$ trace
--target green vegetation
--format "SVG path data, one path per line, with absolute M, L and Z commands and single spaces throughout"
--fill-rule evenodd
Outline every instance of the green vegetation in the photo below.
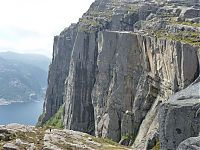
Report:
M 36 125 L 36 127 L 41 127 L 42 125 L 42 121 L 45 115 L 44 112 L 39 116 L 38 121 Z
M 154 146 L 152 150 L 160 150 L 160 143 L 161 142 L 157 141 L 155 146 Z
M 95 26 L 99 26 L 100 25 L 98 21 L 93 20 L 93 19 L 82 18 L 79 20 L 81 23 L 91 26 L 89 25 Z
M 14 133 L 12 134 L 14 135 L 11 135 L 9 140 L 5 141 L 3 140 L 2 142 L 0 139 L 0 150 L 4 149 L 3 148 L 3 145 L 9 141 L 10 143 L 11 141 L 11 143 L 16 141 L 16 139 L 20 139 L 20 140 L 29 142 L 30 143 L 34 143 L 34 144 L 37 148 L 38 149 L 43 149 L 44 145 L 43 144 L 44 140 L 42 139 L 44 139 L 44 135 L 45 131 L 43 128 L 36 128 L 39 129 L 35 131 L 37 132 L 31 132 L 27 131 L 27 132 L 18 131 Z M 26 149 L 25 145 L 21 145 L 23 144 L 19 145 L 19 149 L 22 150 Z
M 161 38 L 165 38 L 173 40 L 178 41 L 189 44 L 196 46 L 200 46 L 200 42 L 199 37 L 200 33 L 196 32 L 186 31 L 179 32 L 174 34 L 168 33 L 166 32 L 168 31 L 162 30 L 157 30 L 159 31 L 155 31 L 155 33 L 156 37 Z
M 81 31 L 91 32 L 90 27 L 98 28 L 102 25 L 96 20 L 94 20 L 90 18 L 90 19 L 85 18 L 81 18 L 79 21 L 80 25 L 79 24 L 78 30 Z
M 78 27 L 78 31 L 80 31 L 85 32 L 83 31 L 89 32 L 89 27 L 87 26 L 82 26 L 84 25 Z
M 94 10 L 92 10 L 88 12 L 87 16 L 79 19 L 79 25 L 78 29 L 79 31 L 92 32 L 90 27 L 96 28 L 100 28 L 102 25 L 101 21 L 110 21 L 112 17 L 113 13 L 113 11 L 112 10 L 108 10 L 103 12 L 101 12 Z
M 119 144 L 115 142 L 110 139 L 106 138 L 93 138 L 94 141 L 100 143 L 105 143 L 113 145 L 119 146 Z
M 61 106 L 55 115 L 48 120 L 44 125 L 44 127 L 49 128 L 51 127 L 59 129 L 63 129 L 64 128 L 63 121 L 64 107 L 65 106 Z
M 194 27 L 200 27 L 200 23 L 195 23 L 187 21 L 188 22 L 184 21 L 184 22 L 172 20 L 170 23 L 175 24 L 186 25 Z
M 106 150 L 125 150 L 128 148 L 126 147 L 121 145 L 109 139 L 107 139 L 97 138 L 87 134 L 84 134 L 83 132 L 82 136 L 75 134 L 74 135 L 69 132 L 65 132 L 65 130 L 62 135 L 60 135 L 59 134 L 57 139 L 56 137 L 52 135 L 54 135 L 57 133 L 62 133 L 62 130 L 58 131 L 57 130 L 53 130 L 49 140 L 51 144 L 55 145 L 58 147 L 62 149 L 72 150 L 78 148 L 74 145 L 77 145 L 77 143 L 81 143 L 93 149 Z M 51 132 L 47 132 L 50 130 L 45 131 L 47 130 L 44 128 L 38 127 L 40 128 L 36 128 L 31 131 L 24 131 L 16 130 L 16 132 L 9 136 L 11 137 L 12 136 L 8 141 L 3 140 L 2 142 L 0 139 L 0 149 L 3 149 L 3 145 L 9 141 L 11 143 L 15 143 L 16 139 L 20 139 L 21 141 L 30 143 L 34 143 L 35 147 L 39 150 L 44 148 L 44 136 L 47 135 L 51 134 Z M 27 149 L 27 145 L 25 144 L 20 144 L 16 146 L 18 146 L 20 150 L 23 149 L 21 150 Z M 99 143 L 98 145 L 94 144 L 92 141 Z M 56 139 L 51 139 L 55 137 Z M 61 136 L 61 138 L 59 138 L 59 136 Z M 87 140 L 90 139 L 92 140 Z
M 126 140 L 130 140 L 134 142 L 136 137 L 134 134 L 125 134 L 127 135 L 123 135 L 122 138 L 122 139 Z
M 125 148 L 125 147 L 115 142 L 110 139 L 106 138 L 97 138 L 95 137 L 89 136 L 92 137 L 92 140 L 98 143 L 99 143 L 103 144 L 101 148 L 99 149 L 102 150 L 124 150 Z

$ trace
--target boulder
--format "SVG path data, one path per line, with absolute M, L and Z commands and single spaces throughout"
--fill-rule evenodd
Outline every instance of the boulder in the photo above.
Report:
M 193 137 L 189 138 L 184 141 L 180 143 L 177 149 L 178 150 L 199 150 L 200 148 L 200 136 L 196 137 Z
M 159 117 L 160 139 L 161 145 L 161 149 L 165 149 L 174 150 L 177 148 L 180 143 L 188 138 L 195 136 L 199 136 L 198 135 L 200 131 L 200 83 L 195 83 L 197 84 L 192 85 L 185 89 L 177 93 L 170 98 L 168 102 L 163 103 L 160 108 Z
M 191 18 L 200 17 L 200 9 L 196 9 L 192 8 L 185 11 L 187 12 L 184 13 L 184 17 L 187 18 Z
M 12 143 L 7 143 L 3 146 L 3 150 L 20 150 L 19 147 Z

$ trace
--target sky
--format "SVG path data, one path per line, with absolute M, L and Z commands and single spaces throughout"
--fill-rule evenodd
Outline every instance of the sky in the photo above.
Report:
M 36 53 L 44 55 L 51 57 L 53 49 L 53 37 L 61 32 L 61 31 L 72 23 L 76 23 L 83 13 L 87 11 L 90 5 L 94 0 L 0 0 L 0 52 L 7 51 L 12 51 L 22 53 Z

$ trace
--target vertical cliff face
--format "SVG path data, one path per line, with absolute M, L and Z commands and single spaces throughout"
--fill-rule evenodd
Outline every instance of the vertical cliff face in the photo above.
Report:
M 198 77 L 199 69 L 199 63 L 197 53 L 198 48 L 182 43 L 164 39 L 158 39 L 154 37 L 150 37 L 129 32 L 110 32 L 104 31 L 99 34 L 98 46 L 97 71 L 96 80 L 92 95 L 93 97 L 93 104 L 95 111 L 95 123 L 96 135 L 102 137 L 108 137 L 118 142 L 126 136 L 131 136 L 135 141 L 135 145 L 136 147 L 152 134 L 153 131 L 158 132 L 157 113 L 159 103 L 164 102 L 172 94 L 186 87 Z M 190 67 L 187 70 L 186 66 Z
M 133 122 L 134 126 L 134 135 L 137 135 L 135 139 L 133 147 L 136 149 L 147 149 L 152 148 L 153 141 L 155 140 L 159 141 L 158 134 L 159 129 L 158 118 L 158 112 L 160 103 L 164 102 L 168 100 L 169 96 L 186 87 L 190 84 L 195 81 L 199 74 L 198 47 L 194 47 L 189 45 L 174 41 L 164 39 L 160 39 L 147 37 L 143 37 L 143 43 L 144 47 L 144 51 L 146 55 L 146 62 L 148 62 L 148 70 L 145 74 L 145 76 L 140 79 L 141 84 L 138 84 L 138 89 L 134 100 L 133 109 L 134 118 Z M 187 69 L 184 67 L 186 66 L 190 67 Z
M 124 135 L 127 133 L 132 134 L 133 121 L 132 123 L 133 115 L 126 112 L 132 112 L 133 101 L 135 93 L 139 78 L 143 71 L 144 66 L 143 55 L 142 49 L 141 49 L 137 39 L 138 38 L 135 34 L 119 32 L 105 32 L 107 31 L 99 33 L 98 52 L 97 67 L 97 71 L 96 80 L 92 95 L 93 95 L 93 103 L 95 110 L 95 114 L 96 134 L 101 137 L 107 137 L 111 138 L 116 141 L 120 140 L 122 135 Z
M 91 94 L 95 80 L 96 59 L 97 57 L 97 45 L 96 40 L 97 36 L 95 32 L 91 33 L 79 32 L 77 35 L 75 43 L 73 49 L 70 65 L 70 70 L 66 87 L 65 88 L 66 91 L 65 96 L 65 127 L 71 129 L 86 132 L 92 134 L 94 133 L 94 110 L 92 102 Z
M 57 112 L 61 105 L 63 105 L 63 101 L 64 91 L 65 81 L 68 76 L 69 70 L 69 66 L 71 58 L 71 54 L 77 32 L 76 25 L 71 25 L 71 26 L 63 31 L 59 36 L 55 36 L 54 38 L 53 53 L 53 57 L 52 62 L 49 68 L 48 83 L 48 87 L 46 93 L 45 101 L 44 106 L 44 112 L 39 121 L 40 123 L 44 123 L 45 122 L 49 119 Z
M 44 107 L 43 123 L 55 114 L 59 107 L 64 104 L 64 124 L 65 128 L 85 132 L 99 137 L 108 138 L 125 145 L 132 145 L 134 149 L 140 150 L 151 149 L 160 142 L 163 149 L 164 150 L 168 139 L 163 136 L 165 131 L 162 128 L 169 122 L 165 113 L 171 105 L 163 106 L 161 112 L 166 120 L 162 121 L 158 117 L 160 105 L 168 101 L 169 97 L 179 91 L 184 89 L 194 82 L 199 77 L 199 35 L 200 31 L 198 19 L 200 15 L 191 19 L 185 12 L 193 13 L 199 10 L 199 5 L 192 1 L 193 6 L 185 0 L 178 3 L 173 1 L 160 3 L 159 1 L 144 2 L 133 0 L 121 0 L 117 1 L 111 0 L 96 0 L 75 26 L 71 26 L 55 38 L 53 59 L 49 73 L 49 85 L 47 91 Z M 176 149 L 179 143 L 190 136 L 186 131 L 186 135 L 180 138 L 172 149 Z M 193 135 L 200 132 L 196 128 Z

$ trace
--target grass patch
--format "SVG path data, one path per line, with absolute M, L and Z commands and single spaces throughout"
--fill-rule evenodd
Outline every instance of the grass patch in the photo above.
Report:
M 28 132 L 28 131 L 26 132 L 18 131 L 11 136 L 13 138 L 11 138 L 7 141 L 0 141 L 0 150 L 3 150 L 3 145 L 8 142 L 12 142 L 10 143 L 14 142 L 15 144 L 15 140 L 18 139 L 22 140 L 23 142 L 34 143 L 34 144 L 38 149 L 42 149 L 44 145 L 43 142 L 45 141 L 43 141 L 45 130 L 43 128 L 39 128 L 35 131 L 37 132 Z M 22 149 L 26 149 L 26 145 L 21 144 L 20 146 L 19 144 L 19 148 Z
M 122 138 L 122 139 L 127 140 L 132 140 L 134 143 L 136 136 L 133 134 L 125 134 L 127 135 L 123 135 Z
M 90 31 L 90 27 L 99 28 L 101 25 L 98 20 L 94 20 L 91 18 L 80 18 L 79 20 L 79 24 L 80 24 L 78 28 L 78 31 L 84 31 L 89 32 Z
M 154 146 L 152 150 L 160 150 L 160 143 L 161 142 L 157 141 L 155 146 Z
M 106 138 L 93 138 L 94 141 L 100 143 L 106 143 L 112 145 L 119 146 L 119 144 L 115 142 L 110 139 Z
M 38 121 L 36 125 L 36 127 L 41 127 L 42 125 L 42 121 L 45 115 L 44 112 L 39 116 Z
M 54 127 L 52 128 L 63 129 L 64 127 L 63 121 L 64 109 L 64 105 L 60 107 L 56 114 L 47 121 L 44 125 L 44 127 L 49 128 Z
M 155 31 L 155 33 L 156 37 L 161 38 L 165 38 L 170 39 L 175 41 L 179 41 L 185 43 L 196 46 L 200 46 L 200 41 L 199 37 L 200 33 L 198 32 L 184 31 L 172 34 L 173 33 L 168 33 L 167 31 L 163 30 L 157 30 L 159 31 Z
M 98 21 L 92 20 L 94 19 L 81 18 L 79 21 L 84 24 L 91 26 L 91 25 L 94 26 L 99 26 L 100 25 Z
M 170 23 L 174 24 L 185 25 L 195 27 L 200 27 L 200 23 L 195 23 L 187 21 L 182 22 L 180 21 L 171 21 Z

